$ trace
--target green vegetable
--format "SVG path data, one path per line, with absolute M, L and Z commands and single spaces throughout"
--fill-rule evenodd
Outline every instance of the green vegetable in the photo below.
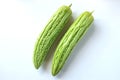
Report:
M 43 63 L 46 57 L 51 46 L 58 36 L 60 32 L 61 32 L 65 25 L 69 20 L 71 16 L 72 12 L 70 8 L 71 4 L 70 6 L 66 6 L 64 5 L 60 7 L 51 18 L 41 34 L 38 39 L 36 43 L 35 49 L 34 50 L 34 54 L 33 58 L 34 58 L 33 60 L 35 68 L 38 69 L 42 63 Z
M 82 13 L 70 27 L 66 33 L 61 40 L 58 46 L 57 47 L 56 51 L 55 52 L 52 63 L 52 75 L 54 76 L 59 73 L 59 72 L 62 68 L 71 52 L 74 47 L 77 43 L 83 36 L 87 31 L 90 25 L 93 21 L 94 19 L 92 15 L 93 14 L 87 11 L 83 13 Z

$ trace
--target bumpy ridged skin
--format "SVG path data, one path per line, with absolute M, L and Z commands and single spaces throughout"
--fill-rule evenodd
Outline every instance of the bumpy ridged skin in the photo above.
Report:
M 34 58 L 33 56 L 34 64 L 34 65 L 37 70 L 44 61 L 46 57 L 46 55 L 47 55 L 50 48 L 53 43 L 61 31 L 65 25 L 69 20 L 71 16 L 72 12 L 70 8 L 70 6 L 67 6 L 63 5 L 65 6 L 61 6 L 55 13 L 51 18 L 41 34 L 36 43 L 36 44 L 34 52 Z
M 92 15 L 93 14 L 87 11 L 83 13 L 77 18 L 77 19 L 70 27 L 64 36 L 61 40 L 59 44 L 60 45 L 58 45 L 53 58 L 52 67 L 52 75 L 54 76 L 59 73 L 59 72 L 62 68 L 71 52 L 74 47 L 80 39 L 81 39 L 88 29 L 90 25 L 93 21 L 94 19 Z

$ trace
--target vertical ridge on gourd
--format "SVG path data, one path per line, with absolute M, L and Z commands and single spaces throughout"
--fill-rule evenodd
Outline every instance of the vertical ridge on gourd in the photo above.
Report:
M 65 25 L 69 20 L 71 16 L 72 12 L 70 8 L 70 6 L 66 6 L 64 5 L 60 7 L 51 18 L 48 23 L 45 27 L 43 31 L 37 41 L 35 46 L 33 58 L 34 65 L 37 70 L 44 61 L 47 55 L 50 48 L 55 40 L 58 36 L 59 34 L 62 30 Z
M 57 75 L 64 65 L 66 61 L 72 50 L 79 40 L 82 38 L 89 28 L 90 24 L 92 23 L 94 19 L 92 15 L 92 11 L 91 13 L 87 11 L 86 11 L 80 15 L 70 27 L 61 40 L 57 47 L 53 58 L 52 65 L 52 74 L 53 76 Z

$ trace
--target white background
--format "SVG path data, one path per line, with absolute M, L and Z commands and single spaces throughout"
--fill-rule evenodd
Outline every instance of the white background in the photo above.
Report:
M 0 0 L 0 80 L 120 80 L 120 0 Z M 70 56 L 61 72 L 55 77 L 54 78 L 51 74 L 51 64 L 52 56 L 46 60 L 46 62 L 41 66 L 39 70 L 35 70 L 32 59 L 33 55 L 34 45 L 38 36 L 46 24 L 51 15 L 57 10 L 57 8 L 64 4 L 68 6 L 71 2 L 72 3 L 72 7 L 71 8 L 73 12 L 72 17 L 73 15 L 73 19 L 76 19 L 80 14 L 86 10 L 91 11 L 95 10 L 94 11 L 93 15 L 95 19 L 94 23 L 92 24 L 90 29 L 84 37 L 77 45 L 72 52 L 71 56 Z M 51 55 L 54 53 L 50 54 Z

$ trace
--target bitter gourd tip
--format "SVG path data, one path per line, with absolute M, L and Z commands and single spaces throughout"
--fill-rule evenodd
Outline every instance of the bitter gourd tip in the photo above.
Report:
M 39 69 L 39 66 L 35 66 L 35 69 Z
M 56 74 L 54 73 L 51 74 L 54 76 L 56 76 Z
M 51 73 L 53 74 L 51 75 L 55 76 L 59 73 L 55 71 Z
M 39 66 L 35 64 L 34 65 L 35 69 L 39 69 L 40 66 Z
M 94 13 L 94 9 L 91 13 L 91 14 Z
M 72 2 L 69 6 L 70 8 L 72 6 Z

